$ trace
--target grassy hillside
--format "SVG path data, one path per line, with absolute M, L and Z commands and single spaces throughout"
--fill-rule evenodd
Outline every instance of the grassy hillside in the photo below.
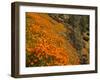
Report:
M 74 25 L 76 29 L 74 29 L 73 31 L 73 25 L 70 24 L 75 24 L 71 22 L 71 16 L 65 15 L 49 14 L 35 13 L 27 12 L 26 15 L 26 65 L 27 67 L 40 66 L 55 66 L 60 65 L 58 66 L 65 65 L 76 65 L 84 63 L 83 59 L 84 61 L 85 59 L 83 58 L 88 58 L 87 55 L 89 50 L 88 49 L 89 47 L 86 48 L 85 46 L 83 49 L 83 40 L 85 45 L 86 43 L 87 45 L 88 47 L 88 42 L 87 42 L 83 39 L 86 39 L 86 32 L 78 31 L 79 33 L 77 33 L 77 30 L 80 28 Z M 86 63 L 90 62 L 87 60 L 88 62 L 85 61 L 85 63 Z M 83 57 L 83 53 L 84 51 L 84 55 Z M 89 39 L 88 36 L 87 39 Z M 78 22 L 77 24 L 79 24 Z M 75 31 L 76 30 L 76 33 Z M 76 40 L 73 40 L 74 39 Z

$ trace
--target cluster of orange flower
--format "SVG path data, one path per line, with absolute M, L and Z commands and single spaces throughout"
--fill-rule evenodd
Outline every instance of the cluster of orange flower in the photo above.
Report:
M 71 64 L 71 65 L 75 64 L 79 64 L 79 59 L 77 54 L 75 50 L 71 45 L 66 39 L 64 35 L 60 33 L 63 33 L 67 31 L 64 26 L 63 24 L 59 23 L 51 18 L 46 14 L 32 13 L 28 12 L 30 13 L 26 13 L 26 25 L 27 23 L 26 28 L 26 51 L 28 56 L 25 58 L 27 58 L 26 61 L 26 65 L 29 66 L 47 66 L 62 65 L 66 65 Z
M 32 54 L 29 54 L 30 56 L 33 55 L 37 58 L 37 62 L 41 61 L 41 63 L 43 59 L 45 63 L 45 65 L 51 66 L 50 65 L 52 66 L 55 65 L 63 65 L 68 64 L 68 61 L 69 63 L 67 56 L 68 58 L 67 54 L 64 54 L 64 50 L 62 49 L 56 48 L 52 45 L 47 45 L 47 47 L 43 47 L 45 46 L 43 44 L 39 44 L 38 46 L 37 44 L 37 47 L 33 49 L 34 48 L 30 49 L 32 48 L 27 48 L 27 51 Z M 33 64 L 34 61 L 35 60 L 31 61 Z M 41 66 L 43 66 L 42 64 Z M 33 57 L 33 59 L 34 59 L 34 58 Z M 40 64 L 39 63 L 39 65 L 40 65 Z

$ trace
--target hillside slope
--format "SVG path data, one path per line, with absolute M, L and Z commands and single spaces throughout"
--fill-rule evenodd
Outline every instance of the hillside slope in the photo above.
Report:
M 74 47 L 69 41 L 66 34 L 64 33 L 68 33 L 71 31 L 63 26 L 65 25 L 63 24 L 62 23 L 57 21 L 52 18 L 47 14 L 32 13 L 30 12 L 28 13 L 26 13 L 26 56 L 27 54 L 26 61 L 26 65 L 27 67 L 32 66 L 52 66 L 57 65 L 55 66 L 60 65 L 75 65 L 80 64 L 80 61 L 79 56 L 75 48 Z

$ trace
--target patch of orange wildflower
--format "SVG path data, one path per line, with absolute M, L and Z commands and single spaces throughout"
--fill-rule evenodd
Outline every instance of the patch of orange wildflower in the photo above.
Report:
M 59 33 L 63 33 L 67 32 L 67 30 L 62 23 L 59 23 L 51 18 L 51 17 L 48 16 L 48 14 L 43 14 L 27 12 L 26 15 L 26 53 L 27 57 L 26 62 L 26 66 L 30 67 L 31 66 L 46 66 L 63 65 L 72 65 L 76 64 L 74 65 L 80 64 L 80 61 L 78 56 L 77 53 L 76 49 L 71 45 L 64 35 L 63 35 Z

